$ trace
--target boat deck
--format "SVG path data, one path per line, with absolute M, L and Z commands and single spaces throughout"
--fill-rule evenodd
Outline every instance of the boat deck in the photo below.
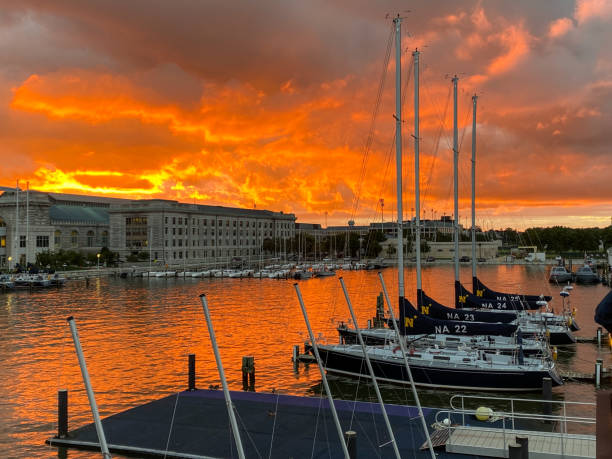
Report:
M 102 421 L 110 452 L 132 455 L 199 458 L 216 457 L 236 457 L 236 451 L 232 437 L 223 393 L 219 390 L 183 391 L 111 416 Z M 232 400 L 235 407 L 243 445 L 247 457 L 343 457 L 330 410 L 326 399 L 253 392 L 232 392 Z M 352 430 L 357 432 L 358 457 L 394 457 L 379 406 L 375 403 L 342 401 L 335 401 L 343 431 Z M 425 438 L 416 408 L 397 405 L 386 405 L 402 457 L 430 458 L 429 452 L 418 450 Z M 94 425 L 90 424 L 71 431 L 67 438 L 51 438 L 46 441 L 52 445 L 88 449 L 99 447 Z M 474 454 L 450 454 L 441 449 L 437 458 L 474 458 Z M 424 409 L 428 427 L 434 422 L 435 410 Z
M 562 457 L 568 459 L 587 459 L 596 457 L 596 442 L 594 436 L 582 435 L 574 435 L 563 438 L 559 434 L 555 434 L 531 431 L 516 431 L 478 427 L 454 427 L 446 443 L 446 452 L 493 457 L 508 457 L 508 443 L 514 442 L 515 436 L 520 435 L 528 437 L 529 459 L 550 459 Z

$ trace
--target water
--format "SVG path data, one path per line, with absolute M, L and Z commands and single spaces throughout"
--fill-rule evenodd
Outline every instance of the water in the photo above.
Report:
M 199 296 L 206 293 L 230 389 L 242 390 L 241 361 L 243 355 L 254 355 L 256 364 L 256 391 L 275 389 L 287 394 L 314 395 L 320 393 L 320 375 L 316 366 L 302 367 L 295 373 L 291 359 L 292 345 L 303 343 L 307 335 L 292 280 L 144 278 L 124 279 L 104 278 L 91 281 L 88 288 L 83 281 L 71 281 L 63 289 L 34 292 L 21 291 L 0 295 L 0 457 L 58 457 L 58 448 L 46 446 L 43 441 L 56 433 L 57 389 L 69 389 L 69 429 L 91 422 L 91 416 L 66 317 L 75 317 L 98 405 L 103 417 L 187 388 L 187 354 L 197 354 L 197 386 L 202 389 L 219 383 Z M 337 277 L 299 281 L 313 328 L 331 343 L 337 343 L 336 323 L 349 315 Z M 559 288 L 547 283 L 547 268 L 537 266 L 504 265 L 479 267 L 479 276 L 485 284 L 499 291 L 552 294 L 554 307 L 560 308 Z M 359 321 L 363 325 L 374 315 L 376 297 L 381 290 L 376 271 L 342 272 Z M 595 336 L 597 326 L 593 320 L 594 307 L 608 291 L 608 287 L 576 285 L 569 300 L 578 309 L 577 320 L 582 328 L 576 335 Z M 453 267 L 448 264 L 423 268 L 423 288 L 428 294 L 446 305 L 453 304 Z M 605 366 L 611 365 L 609 348 L 598 349 L 593 344 L 577 344 L 575 351 L 560 349 L 559 365 L 583 372 L 593 372 L 596 357 L 603 357 Z M 595 391 L 591 384 L 568 383 L 554 390 L 556 399 L 595 401 Z M 335 393 L 346 398 L 373 399 L 373 392 L 367 384 L 340 380 L 333 383 Z M 423 405 L 446 407 L 451 393 L 443 391 L 420 391 Z M 385 387 L 382 393 L 388 402 L 412 403 L 409 389 Z M 391 298 L 396 297 L 397 270 L 383 270 Z M 406 294 L 413 301 L 416 281 L 414 269 L 406 268 Z M 98 452 L 61 451 L 62 457 L 79 458 L 100 457 Z M 461 273 L 465 286 L 471 286 L 471 269 L 465 266 Z

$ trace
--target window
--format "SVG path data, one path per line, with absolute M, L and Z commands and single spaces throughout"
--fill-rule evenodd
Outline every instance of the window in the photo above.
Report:
M 25 235 L 21 235 L 20 238 L 20 245 L 18 245 L 22 248 L 26 247 L 26 237 Z
M 178 224 L 181 225 L 182 225 L 182 217 L 178 217 Z
M 107 247 L 109 243 L 109 234 L 106 230 L 102 232 L 101 244 L 103 247 Z
M 2 248 L 6 247 L 6 236 L 2 235 L 4 236 L 0 236 L 0 248 Z
M 172 224 L 175 225 L 176 223 L 176 217 L 172 217 Z
M 87 247 L 92 247 L 94 246 L 94 242 L 95 236 L 93 231 L 88 231 L 87 234 Z
M 56 230 L 54 234 L 54 242 L 55 246 L 60 246 L 61 244 L 61 232 L 60 230 Z
M 74 230 L 71 233 L 71 244 L 73 247 L 77 247 L 78 245 L 78 231 Z
M 168 217 L 165 217 L 165 224 L 168 224 Z
M 40 247 L 47 248 L 49 247 L 49 236 L 47 235 L 37 235 L 36 238 L 36 247 Z

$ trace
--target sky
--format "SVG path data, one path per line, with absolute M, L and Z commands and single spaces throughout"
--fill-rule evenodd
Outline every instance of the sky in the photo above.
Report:
M 412 51 L 420 49 L 420 172 L 422 218 L 453 214 L 452 75 L 458 75 L 458 109 L 460 222 L 469 224 L 471 191 L 472 95 L 478 95 L 476 167 L 477 224 L 489 228 L 563 225 L 572 227 L 605 226 L 612 224 L 612 170 L 610 133 L 612 115 L 612 0 L 503 1 L 433 0 L 394 1 L 340 0 L 282 1 L 120 0 L 0 0 L 0 186 L 27 185 L 36 190 L 136 198 L 152 198 L 292 212 L 299 221 L 332 225 L 397 219 L 394 145 L 395 81 L 392 17 L 402 16 L 403 158 L 403 207 L 406 220 L 414 215 L 414 127 Z

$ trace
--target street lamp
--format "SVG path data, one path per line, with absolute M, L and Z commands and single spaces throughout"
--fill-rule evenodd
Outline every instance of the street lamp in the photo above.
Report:
M 11 270 L 11 266 L 12 256 L 9 256 L 8 259 L 8 267 L 9 271 Z
M 96 254 L 97 260 L 97 268 L 99 271 L 100 263 L 100 258 L 101 254 L 99 253 Z

